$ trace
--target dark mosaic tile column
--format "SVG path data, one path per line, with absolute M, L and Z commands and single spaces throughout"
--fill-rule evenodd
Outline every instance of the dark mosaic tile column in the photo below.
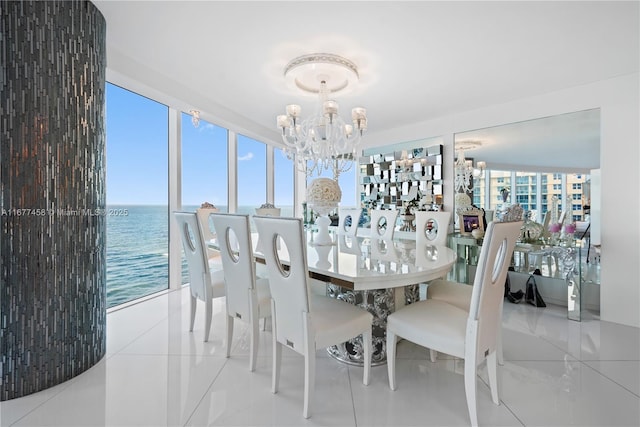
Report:
M 106 23 L 101 13 L 91 2 L 82 1 L 0 1 L 0 358 L 0 401 L 16 398 L 56 385 L 81 373 L 98 362 L 106 352 L 106 303 L 105 228 L 105 111 Z

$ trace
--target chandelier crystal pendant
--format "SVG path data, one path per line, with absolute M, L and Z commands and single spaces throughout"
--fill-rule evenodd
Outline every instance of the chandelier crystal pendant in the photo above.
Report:
M 454 185 L 456 193 L 471 193 L 473 190 L 473 179 L 480 177 L 486 166 L 486 162 L 482 161 L 477 162 L 477 167 L 473 167 L 473 161 L 465 158 L 464 150 L 472 149 L 481 146 L 480 141 L 466 141 L 462 143 L 456 143 L 457 158 L 455 164 L 455 176 Z
M 331 94 L 342 90 L 358 80 L 358 71 L 354 63 L 340 56 L 331 54 L 312 54 L 295 58 L 285 68 L 285 77 L 292 79 L 297 87 L 306 92 L 318 94 L 317 108 L 314 114 L 304 119 L 301 115 L 302 109 L 300 105 L 292 104 L 286 106 L 286 114 L 277 116 L 277 125 L 282 133 L 282 139 L 285 145 L 285 152 L 290 159 L 295 159 L 298 170 L 305 172 L 309 176 L 320 176 L 324 170 L 332 170 L 335 180 L 341 173 L 349 170 L 358 157 L 357 147 L 367 127 L 366 109 L 361 107 L 352 108 L 351 119 L 348 124 L 338 113 L 339 107 L 336 101 L 329 98 Z

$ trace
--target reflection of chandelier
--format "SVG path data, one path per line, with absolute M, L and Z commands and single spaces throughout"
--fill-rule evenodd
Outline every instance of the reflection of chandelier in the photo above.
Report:
M 301 105 L 291 104 L 286 106 L 286 114 L 277 116 L 277 125 L 282 131 L 282 138 L 285 145 L 285 152 L 290 159 L 295 157 L 299 171 L 305 171 L 309 177 L 315 172 L 318 176 L 325 170 L 331 169 L 335 177 L 351 168 L 357 155 L 356 147 L 367 127 L 366 109 L 360 107 L 352 108 L 351 124 L 347 124 L 338 114 L 338 104 L 335 100 L 329 99 L 329 95 L 344 89 L 350 84 L 358 80 L 358 70 L 354 63 L 337 55 L 323 53 L 306 55 L 294 59 L 285 68 L 285 77 L 292 79 L 297 87 L 303 91 L 318 94 L 319 102 L 315 114 L 301 120 Z
M 472 192 L 473 186 L 473 179 L 479 177 L 484 169 L 486 168 L 486 162 L 482 161 L 477 162 L 477 168 L 474 168 L 472 160 L 468 160 L 465 158 L 464 151 L 466 150 L 475 148 L 481 145 L 481 143 L 477 141 L 466 141 L 462 143 L 456 143 L 457 157 L 455 164 L 455 191 L 459 193 L 468 193 Z

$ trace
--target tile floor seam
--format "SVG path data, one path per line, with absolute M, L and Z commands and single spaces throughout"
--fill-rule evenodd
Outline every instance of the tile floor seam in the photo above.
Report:
M 351 366 L 347 366 L 347 377 L 351 399 L 353 415 L 354 427 L 358 427 L 357 416 L 356 406 L 353 392 L 352 377 L 351 379 L 352 370 Z
M 636 397 L 640 399 L 640 395 L 637 394 L 626 387 L 607 375 L 596 368 L 590 365 L 585 361 L 580 361 L 582 362 L 580 363 L 594 371 L 600 375 L 606 378 L 612 382 L 630 393 Z
M 183 425 L 183 427 L 188 426 L 191 420 L 194 416 L 200 406 L 203 402 L 205 398 L 212 388 L 216 381 L 222 373 L 222 372 L 229 362 L 229 358 L 225 358 L 225 359 L 221 367 L 218 372 L 214 377 L 208 387 L 204 391 L 202 395 L 198 401 L 193 410 Z

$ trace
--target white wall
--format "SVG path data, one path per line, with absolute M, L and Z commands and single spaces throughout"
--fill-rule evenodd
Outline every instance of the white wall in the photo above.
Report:
M 452 166 L 454 157 L 453 142 L 455 133 L 559 114 L 600 107 L 601 115 L 600 166 L 601 176 L 601 242 L 602 246 L 601 265 L 601 291 L 600 312 L 602 320 L 640 327 L 640 174 L 640 133 L 639 129 L 640 107 L 640 75 L 637 73 L 507 103 L 488 107 L 368 135 L 365 148 L 373 146 L 385 145 L 424 138 L 442 136 L 445 144 L 445 161 Z M 453 188 L 445 186 L 445 210 L 451 210 L 453 206 Z M 453 167 L 445 169 L 445 181 L 452 183 Z

